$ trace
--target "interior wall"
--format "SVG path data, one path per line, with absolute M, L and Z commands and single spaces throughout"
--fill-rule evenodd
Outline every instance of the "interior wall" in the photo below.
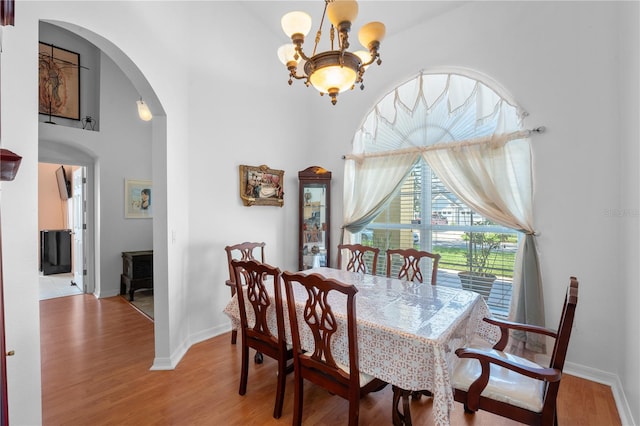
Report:
M 640 103 L 638 95 L 640 91 L 640 27 L 638 23 L 640 15 L 640 2 L 627 2 L 618 11 L 620 22 L 618 37 L 621 64 L 618 81 L 618 95 L 621 100 L 621 128 L 620 139 L 623 146 L 621 153 L 621 197 L 618 214 L 613 217 L 619 227 L 617 238 L 621 247 L 621 281 L 625 290 L 624 305 L 624 318 L 619 322 L 623 336 L 640 336 L 640 323 L 637 306 L 640 299 L 640 288 L 638 284 L 638 262 L 640 258 L 640 246 L 637 239 L 640 234 L 640 171 L 638 165 L 640 161 Z M 620 379 L 636 425 L 640 422 L 640 365 L 637 361 L 640 353 L 640 339 L 626 338 L 625 347 L 619 354 L 620 372 Z
M 2 51 L 0 55 L 1 78 L 0 87 L 2 147 L 10 150 L 23 157 L 15 181 L 2 182 L 1 218 L 2 222 L 3 269 L 6 349 L 15 351 L 16 356 L 7 358 L 7 381 L 9 405 L 9 423 L 14 424 L 41 424 L 41 386 L 40 367 L 38 280 L 38 258 L 36 241 L 33 236 L 38 225 L 37 198 L 38 174 L 38 158 L 37 93 L 36 86 L 38 65 L 37 60 L 38 26 L 35 20 L 21 23 L 23 33 L 12 28 L 3 27 Z M 25 51 L 14 48 L 16 39 L 25 43 Z
M 189 291 L 187 295 L 190 327 L 200 339 L 224 332 L 229 326 L 228 317 L 222 312 L 231 293 L 224 283 L 229 277 L 224 246 L 247 241 L 265 241 L 265 261 L 284 270 L 297 268 L 298 173 L 316 161 L 311 154 L 312 137 L 307 130 L 310 117 L 301 113 L 300 108 L 308 99 L 309 87 L 288 87 L 286 69 L 278 60 L 274 49 L 265 49 L 261 43 L 245 43 L 242 54 L 265 66 L 260 72 L 273 77 L 273 83 L 265 84 L 265 78 L 238 66 L 239 56 L 236 47 L 227 43 L 222 35 L 234 32 L 237 21 L 227 17 L 242 14 L 245 6 L 235 2 L 196 2 L 190 9 L 190 43 L 197 46 L 205 40 L 217 55 L 201 55 L 199 48 L 188 51 L 188 63 L 197 64 L 190 72 L 189 84 L 190 138 L 188 146 L 188 176 L 190 196 L 186 210 L 190 228 L 186 254 Z M 244 206 L 240 198 L 239 165 L 264 166 L 284 171 L 284 206 Z M 251 15 L 245 15 L 246 26 L 250 28 L 260 25 Z M 289 101 L 290 97 L 300 97 L 295 101 Z
M 67 201 L 62 199 L 59 192 L 56 174 L 57 169 L 64 165 L 69 180 L 73 171 L 73 167 L 69 165 L 38 163 L 38 231 L 50 229 L 69 229 Z

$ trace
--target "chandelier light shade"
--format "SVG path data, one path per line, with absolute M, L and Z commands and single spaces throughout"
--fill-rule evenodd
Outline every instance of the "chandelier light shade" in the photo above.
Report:
M 302 36 L 308 35 L 312 25 L 312 20 L 310 16 L 304 12 L 294 11 L 295 12 L 290 12 L 284 15 L 281 20 L 281 25 L 283 30 L 287 36 L 291 37 L 295 34 L 302 34 Z
M 377 43 L 384 38 L 386 31 L 384 24 L 380 22 L 370 22 L 362 27 L 359 32 L 358 35 L 359 42 L 365 47 L 369 49 L 371 48 L 371 45 Z
M 312 26 L 311 17 L 304 12 L 296 11 L 285 14 L 281 20 L 281 26 L 286 35 L 291 38 L 291 43 L 280 46 L 277 53 L 280 60 L 289 70 L 289 85 L 292 85 L 294 79 L 303 79 L 307 86 L 311 85 L 317 89 L 321 95 L 328 94 L 332 104 L 336 104 L 338 94 L 354 88 L 357 83 L 364 90 L 363 75 L 368 66 L 375 62 L 380 66 L 381 62 L 379 51 L 380 43 L 385 35 L 385 25 L 380 22 L 370 22 L 359 29 L 358 40 L 367 50 L 352 52 L 348 50 L 350 45 L 348 36 L 353 22 L 358 16 L 358 3 L 354 0 L 325 0 L 324 12 L 315 39 L 315 43 L 311 55 L 307 55 L 303 50 L 304 41 Z M 330 40 L 330 50 L 317 52 L 325 16 L 330 20 L 329 36 Z M 303 73 L 298 75 L 298 69 L 302 62 Z
M 327 11 L 329 19 L 333 26 L 337 28 L 342 22 L 353 22 L 357 18 L 358 10 L 358 3 L 354 0 L 339 0 L 337 1 L 333 1 L 328 4 Z
M 141 99 L 137 101 L 137 103 L 139 118 L 144 121 L 150 121 L 153 117 L 151 112 L 148 107 L 147 104 L 144 103 L 142 99 Z

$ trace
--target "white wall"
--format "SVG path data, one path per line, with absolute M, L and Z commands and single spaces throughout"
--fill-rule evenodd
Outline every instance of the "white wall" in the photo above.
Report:
M 637 284 L 638 280 L 638 261 L 640 257 L 640 248 L 638 242 L 640 230 L 640 174 L 638 165 L 640 161 L 640 130 L 638 125 L 640 114 L 638 98 L 640 91 L 640 59 L 638 55 L 640 48 L 640 27 L 638 23 L 640 12 L 639 2 L 624 5 L 618 12 L 620 23 L 618 33 L 621 65 L 619 69 L 618 92 L 620 99 L 620 108 L 621 126 L 620 139 L 622 146 L 620 162 L 621 168 L 621 198 L 618 205 L 620 212 L 614 219 L 618 224 L 617 240 L 620 244 L 622 264 L 620 280 L 624 287 L 624 302 L 622 311 L 625 315 L 616 315 L 618 319 L 624 341 L 624 348 L 621 352 L 619 375 L 626 397 L 630 404 L 636 424 L 640 422 L 640 366 L 637 360 L 640 352 L 640 339 L 628 337 L 640 335 L 640 321 L 638 317 L 638 300 L 640 300 L 640 288 Z
M 9 393 L 10 423 L 39 424 L 41 400 L 32 396 L 40 394 L 40 364 L 38 290 L 38 251 L 35 239 L 38 223 L 37 200 L 38 193 L 37 144 L 38 131 L 37 120 L 37 93 L 36 89 L 37 73 L 37 50 L 31 49 L 32 57 L 22 55 L 19 50 L 7 49 L 17 32 L 3 29 L 3 50 L 0 55 L 1 79 L 0 93 L 1 131 L 0 139 L 3 147 L 12 151 L 23 157 L 19 171 L 14 181 L 1 183 L 2 257 L 3 269 L 5 328 L 6 349 L 15 351 L 15 356 L 7 358 L 7 385 Z M 25 42 L 37 46 L 37 23 L 25 24 Z M 24 90 L 27 82 L 31 82 L 31 89 Z M 21 80 L 24 84 L 8 84 Z
M 60 195 L 56 172 L 61 166 L 61 164 L 54 164 L 40 163 L 38 169 L 38 199 L 39 209 L 38 214 L 39 218 L 38 222 L 38 226 L 34 236 L 37 241 L 39 238 L 39 231 L 43 230 L 66 229 L 70 229 L 72 225 L 68 220 L 68 201 L 62 199 Z M 73 166 L 64 165 L 66 174 L 71 178 L 72 174 Z
M 222 35 L 233 33 L 239 22 L 228 18 L 242 12 L 241 6 L 230 3 L 197 3 L 191 10 L 192 31 L 190 40 L 193 45 L 202 45 L 206 39 L 207 50 L 216 54 L 203 54 L 201 49 L 190 50 L 189 63 L 198 65 L 190 73 L 189 96 L 190 120 L 189 167 L 189 195 L 188 214 L 190 230 L 187 253 L 189 290 L 187 297 L 191 313 L 190 326 L 204 337 L 229 329 L 229 320 L 222 312 L 230 296 L 228 287 L 223 284 L 229 276 L 224 246 L 245 241 L 266 241 L 265 254 L 266 261 L 285 270 L 297 267 L 297 174 L 315 161 L 309 154 L 310 138 L 307 129 L 307 118 L 295 103 L 286 102 L 289 95 L 300 93 L 288 87 L 286 70 L 277 59 L 274 49 L 265 49 L 261 43 L 246 43 L 241 53 Z M 241 164 L 253 166 L 267 165 L 271 168 L 284 170 L 284 206 L 243 206 L 239 194 L 239 168 Z M 252 68 L 242 64 L 238 55 L 250 57 L 258 67 Z M 242 26 L 253 28 L 260 24 L 248 16 Z M 267 74 L 273 76 L 276 68 L 279 78 L 266 85 Z
M 471 2 L 418 26 L 393 32 L 383 44 L 383 66 L 368 69 L 366 91 L 343 94 L 335 107 L 297 83 L 286 87 L 286 72 L 273 53 L 283 39 L 243 12 L 250 2 L 195 2 L 186 4 L 145 2 L 102 3 L 22 2 L 15 28 L 4 37 L 2 59 L 2 144 L 26 157 L 17 180 L 3 187 L 2 219 L 17 225 L 3 228 L 3 245 L 13 247 L 5 256 L 8 348 L 21 349 L 8 366 L 12 424 L 38 423 L 31 401 L 40 388 L 32 367 L 39 364 L 36 278 L 24 270 L 37 270 L 35 252 L 20 239 L 36 226 L 37 97 L 33 83 L 36 79 L 37 19 L 48 18 L 76 23 L 111 42 L 135 64 L 149 84 L 154 120 L 152 126 L 152 175 L 167 210 L 154 219 L 154 249 L 161 244 L 165 271 L 155 279 L 163 281 L 155 300 L 168 314 L 156 320 L 156 340 L 163 352 L 155 355 L 171 366 L 193 342 L 229 329 L 229 320 L 220 313 L 228 297 L 224 245 L 246 240 L 267 241 L 267 261 L 286 269 L 295 269 L 297 233 L 297 171 L 317 164 L 333 171 L 333 240 L 337 245 L 342 207 L 342 154 L 349 152 L 352 134 L 377 99 L 424 68 L 461 65 L 484 73 L 501 83 L 530 114 L 526 126 L 545 125 L 549 131 L 533 139 L 537 193 L 535 209 L 548 326 L 555 327 L 569 274 L 581 280 L 581 295 L 566 368 L 590 377 L 621 383 L 629 393 L 620 410 L 627 423 L 639 422 L 638 373 L 639 346 L 618 327 L 622 311 L 633 337 L 638 332 L 637 287 L 637 217 L 617 218 L 607 214 L 607 209 L 627 208 L 637 212 L 637 96 L 620 96 L 627 84 L 637 90 L 637 42 L 620 43 L 624 28 L 638 30 L 637 2 Z M 238 164 L 265 165 L 285 170 L 285 207 L 242 207 L 238 193 Z M 235 32 L 238 21 L 248 30 L 246 37 Z M 420 7 L 421 3 L 396 2 L 396 7 Z M 230 35 L 237 36 L 242 49 L 229 43 Z M 621 246 L 620 239 L 630 231 L 634 237 Z M 11 286 L 12 282 L 32 282 L 34 286 Z M 135 81 L 136 71 L 127 68 L 124 72 Z M 131 28 L 147 37 L 131 37 Z M 158 343 L 158 330 L 169 330 Z M 625 348 L 612 355 L 611 348 Z

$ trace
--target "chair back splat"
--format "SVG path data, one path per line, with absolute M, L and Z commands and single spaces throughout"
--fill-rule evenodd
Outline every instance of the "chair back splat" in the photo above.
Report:
M 376 274 L 377 263 L 380 250 L 378 248 L 359 244 L 340 244 L 338 247 L 338 269 L 342 269 L 342 259 L 344 251 L 347 250 L 346 254 L 348 259 L 345 270 L 350 271 L 364 273 Z M 367 263 L 371 264 L 370 269 L 367 265 Z
M 235 273 L 236 291 L 240 315 L 241 329 L 242 361 L 239 394 L 244 396 L 247 387 L 249 347 L 259 352 L 278 361 L 277 389 L 273 417 L 277 418 L 281 416 L 284 398 L 286 374 L 293 371 L 293 364 L 287 365 L 287 361 L 293 358 L 292 348 L 287 347 L 285 336 L 284 317 L 281 284 L 281 273 L 279 269 L 255 260 L 241 260 L 233 259 L 231 263 Z M 276 327 L 268 322 L 268 311 L 275 306 Z M 259 364 L 262 360 L 262 356 L 255 359 Z M 267 288 L 272 286 L 272 292 Z
M 409 248 L 410 249 L 388 249 L 386 253 L 386 273 L 387 277 L 392 277 L 392 266 L 396 258 L 402 262 L 397 275 L 393 277 L 410 281 L 424 282 L 422 271 L 420 267 L 420 262 L 424 259 L 430 259 L 432 264 L 430 281 L 432 285 L 436 285 L 437 281 L 438 266 L 441 255 Z
M 303 379 L 308 380 L 349 401 L 349 425 L 354 426 L 358 424 L 360 398 L 370 392 L 381 390 L 388 383 L 360 372 L 358 361 L 357 325 L 356 312 L 356 287 L 314 273 L 310 274 L 284 272 L 283 276 L 293 343 L 294 365 L 295 376 L 293 425 L 302 425 L 303 389 Z M 336 333 L 340 327 L 346 327 L 348 346 L 349 367 L 336 360 L 333 344 Z M 345 324 L 337 320 L 333 306 L 338 306 L 345 303 L 347 320 Z M 306 294 L 305 300 L 296 300 L 296 295 Z M 314 339 L 312 344 L 309 338 L 303 339 L 303 334 Z M 304 339 L 306 347 L 301 346 Z M 299 291 L 295 292 L 294 285 Z
M 238 244 L 226 246 L 225 250 L 227 258 L 229 273 L 229 279 L 224 283 L 230 288 L 231 296 L 235 295 L 236 290 L 235 281 L 235 273 L 231 263 L 233 259 L 246 260 L 256 259 L 263 263 L 265 262 L 264 252 L 265 242 L 244 242 Z M 236 344 L 237 336 L 237 330 L 234 329 L 231 336 L 232 344 Z
M 461 359 L 452 376 L 455 400 L 464 404 L 465 411 L 472 412 L 483 410 L 530 425 L 557 425 L 556 401 L 560 384 L 578 299 L 578 280 L 574 277 L 570 277 L 559 325 L 557 331 L 538 326 L 515 323 L 485 317 L 484 322 L 500 327 L 502 337 L 491 349 L 470 347 L 456 349 L 456 355 Z M 507 346 L 510 329 L 553 337 L 555 341 L 549 365 L 541 366 L 529 360 L 503 351 Z

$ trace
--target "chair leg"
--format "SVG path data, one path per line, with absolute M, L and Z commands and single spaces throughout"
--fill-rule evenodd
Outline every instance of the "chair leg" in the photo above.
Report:
M 427 390 L 423 390 L 421 391 L 415 391 L 411 392 L 412 399 L 416 400 L 420 400 L 423 395 L 428 397 L 432 397 L 433 396 L 432 392 L 431 392 Z
M 245 395 L 247 386 L 248 373 L 249 361 L 248 363 L 249 352 L 249 348 L 243 344 L 242 351 L 241 375 L 240 381 L 239 395 Z
M 278 365 L 277 382 L 276 399 L 274 409 L 273 417 L 277 419 L 281 417 L 284 399 L 285 388 L 286 384 L 286 360 L 279 360 Z
M 403 426 L 401 425 L 411 426 L 412 424 L 409 402 L 409 397 L 412 392 L 400 388 L 394 385 L 392 387 L 393 391 L 392 412 L 392 419 L 394 426 Z M 403 408 L 402 413 L 399 409 L 399 404 L 401 398 L 403 403 Z
M 294 379 L 295 386 L 294 387 L 294 408 L 292 425 L 297 426 L 302 426 L 303 396 L 303 380 L 297 373 Z
M 232 330 L 231 339 L 231 343 L 235 345 L 237 340 L 237 330 Z
M 351 426 L 358 426 L 359 418 L 359 396 L 358 394 L 358 399 L 352 401 L 351 399 L 349 402 L 349 418 L 348 425 Z

